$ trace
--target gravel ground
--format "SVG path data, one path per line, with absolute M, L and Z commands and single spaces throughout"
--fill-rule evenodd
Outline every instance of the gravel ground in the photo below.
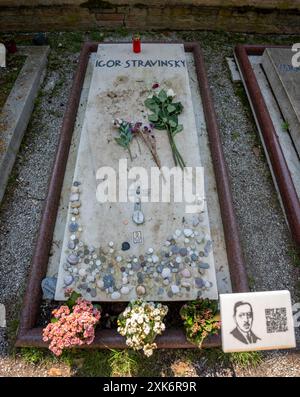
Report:
M 170 40 L 182 39 L 199 41 L 203 49 L 209 78 L 219 122 L 225 156 L 228 166 L 232 186 L 233 198 L 238 221 L 251 289 L 259 291 L 266 290 L 290 289 L 293 302 L 299 302 L 299 268 L 295 267 L 291 255 L 292 241 L 280 206 L 263 151 L 260 144 L 254 122 L 240 86 L 232 84 L 224 56 L 231 56 L 235 41 L 254 43 L 263 42 L 297 42 L 296 38 L 264 36 L 217 34 L 205 32 L 160 33 L 154 36 L 158 39 Z M 58 141 L 60 127 L 79 53 L 66 50 L 58 53 L 54 47 L 51 51 L 47 74 L 29 126 L 25 135 L 0 211 L 0 302 L 6 305 L 8 328 L 0 331 L 0 376 L 13 376 L 28 373 L 29 376 L 50 376 L 46 367 L 27 365 L 19 358 L 11 358 L 8 353 L 17 325 L 17 320 L 24 291 L 35 239 L 37 234 L 44 199 Z M 215 368 L 207 370 L 203 360 L 169 362 L 169 368 L 160 373 L 172 374 L 176 368 L 196 376 L 291 376 L 300 375 L 300 356 L 294 352 L 273 352 L 264 354 L 263 362 L 258 369 L 253 372 L 235 368 Z M 121 38 L 114 35 L 105 39 L 128 40 L 130 36 Z M 68 376 L 69 372 L 62 369 L 62 375 Z M 300 339 L 300 332 L 297 328 L 297 338 Z M 13 365 L 15 359 L 20 368 Z M 161 359 L 163 363 L 166 357 L 162 355 Z

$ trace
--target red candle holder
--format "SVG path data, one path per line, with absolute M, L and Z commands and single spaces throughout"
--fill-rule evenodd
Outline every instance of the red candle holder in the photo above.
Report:
M 141 39 L 139 35 L 135 35 L 132 40 L 133 46 L 133 52 L 136 53 L 140 53 L 141 51 Z

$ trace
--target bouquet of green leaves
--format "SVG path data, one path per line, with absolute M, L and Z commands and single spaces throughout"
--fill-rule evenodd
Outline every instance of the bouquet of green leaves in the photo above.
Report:
M 153 123 L 155 128 L 161 130 L 167 130 L 170 144 L 171 146 L 174 161 L 176 166 L 179 165 L 182 169 L 185 167 L 185 163 L 175 144 L 175 135 L 183 130 L 183 125 L 178 123 L 178 115 L 183 111 L 183 105 L 179 102 L 173 102 L 175 94 L 172 89 L 167 90 L 161 89 L 158 95 L 154 94 L 150 97 L 148 97 L 144 103 L 145 105 L 152 113 L 148 116 L 149 122 Z

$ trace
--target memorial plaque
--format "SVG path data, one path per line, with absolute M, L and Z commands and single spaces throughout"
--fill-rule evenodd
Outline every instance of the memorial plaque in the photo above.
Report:
M 293 142 L 299 155 L 300 155 L 300 67 L 296 67 L 292 65 L 292 59 L 295 54 L 291 49 L 283 48 L 266 48 L 262 57 L 262 64 L 265 72 L 284 118 L 288 125 Z
M 224 352 L 235 352 L 261 350 L 279 349 L 292 348 L 296 346 L 291 300 L 289 291 L 270 291 L 266 292 L 258 292 L 227 294 L 220 294 L 220 298 L 222 346 Z
M 218 299 L 213 250 L 206 201 L 202 206 L 195 203 L 177 202 L 174 198 L 175 192 L 171 189 L 170 202 L 153 201 L 152 189 L 141 189 L 141 202 L 126 200 L 126 195 L 114 202 L 99 202 L 98 187 L 106 179 L 98 176 L 100 167 L 107 167 L 108 173 L 113 170 L 117 178 L 118 184 L 126 178 L 121 167 L 122 163 L 128 171 L 134 167 L 141 167 L 151 174 L 150 169 L 157 166 L 145 144 L 134 141 L 131 146 L 131 157 L 128 151 L 116 143 L 117 131 L 112 122 L 115 118 L 147 122 L 148 116 L 144 102 L 151 93 L 154 82 L 167 90 L 173 90 L 176 94 L 176 100 L 183 104 L 184 109 L 179 118 L 184 130 L 176 135 L 176 143 L 188 167 L 202 167 L 184 48 L 182 44 L 144 44 L 141 54 L 134 54 L 129 44 L 114 44 L 98 46 L 80 140 L 72 187 L 70 187 L 70 203 L 61 254 L 56 295 L 56 300 L 64 300 L 66 287 L 74 289 L 91 301 L 127 301 L 140 297 L 149 300 L 191 300 L 199 296 Z M 174 168 L 174 162 L 166 131 L 154 130 L 158 154 L 163 167 Z M 131 175 L 128 190 L 134 185 L 133 193 L 137 194 L 137 180 Z

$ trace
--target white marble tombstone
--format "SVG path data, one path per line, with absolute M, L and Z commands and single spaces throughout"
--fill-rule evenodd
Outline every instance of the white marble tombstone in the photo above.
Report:
M 5 44 L 0 43 L 0 67 L 6 67 L 6 49 L 4 45 Z
M 257 292 L 226 294 L 220 294 L 220 298 L 222 347 L 224 352 L 235 352 L 263 350 L 292 348 L 296 346 L 290 291 L 268 291 L 266 292 Z
M 207 205 L 203 214 L 186 214 L 186 202 L 174 202 L 173 191 L 171 202 L 153 202 L 149 199 L 141 204 L 145 219 L 144 225 L 136 225 L 132 220 L 134 206 L 133 202 L 99 203 L 96 194 L 100 181 L 97 177 L 99 167 L 112 167 L 120 177 L 119 160 L 127 161 L 127 168 L 142 167 L 149 171 L 155 164 L 148 150 L 141 144 L 141 153 L 136 142 L 132 143 L 132 162 L 126 150 L 115 142 L 117 131 L 112 124 L 112 119 L 117 117 L 137 121 L 147 121 L 147 111 L 144 102 L 151 92 L 152 85 L 158 81 L 162 88 L 173 89 L 176 94 L 176 100 L 182 102 L 184 110 L 179 117 L 180 123 L 184 125 L 184 130 L 176 136 L 176 142 L 187 165 L 193 167 L 202 166 L 184 49 L 183 44 L 144 44 L 141 54 L 134 54 L 130 44 L 113 44 L 109 45 L 99 45 L 94 67 L 81 135 L 73 181 L 82 183 L 78 187 L 72 186 L 75 210 L 70 207 L 63 241 L 56 294 L 56 300 L 65 299 L 64 292 L 66 287 L 74 288 L 87 298 L 95 301 L 120 300 L 128 301 L 140 296 L 148 300 L 184 300 L 195 299 L 199 293 L 211 299 L 218 299 L 216 276 Z M 155 130 L 158 153 L 163 165 L 172 169 L 174 163 L 166 131 Z M 171 264 L 169 258 L 161 256 L 170 253 L 171 248 L 164 243 L 178 231 L 176 251 L 180 247 L 189 249 L 189 255 L 176 253 Z M 120 250 L 123 242 L 131 243 L 127 252 Z M 193 252 L 196 259 L 189 264 L 185 262 Z M 140 194 L 146 197 L 151 194 L 150 188 Z

